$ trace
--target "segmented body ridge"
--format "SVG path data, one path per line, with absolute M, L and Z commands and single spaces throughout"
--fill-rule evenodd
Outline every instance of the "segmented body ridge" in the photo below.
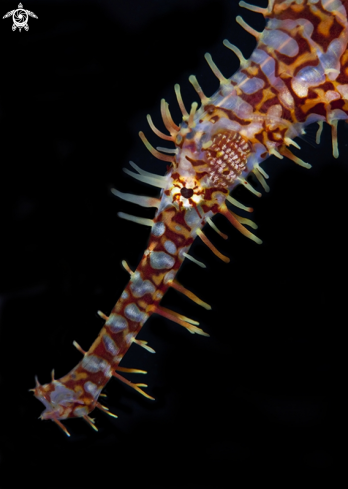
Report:
M 348 39 L 347 2 L 338 0 L 270 0 L 267 8 L 254 7 L 242 1 L 239 5 L 263 14 L 266 19 L 266 27 L 262 33 L 255 31 L 238 16 L 237 21 L 257 39 L 257 47 L 247 61 L 238 48 L 226 41 L 225 45 L 240 58 L 240 68 L 232 77 L 226 78 L 219 70 L 208 53 L 206 59 L 220 83 L 218 91 L 210 97 L 206 96 L 195 77 L 191 76 L 190 81 L 200 97 L 201 107 L 195 101 L 187 111 L 178 84 L 174 87 L 183 118 L 179 126 L 172 120 L 167 103 L 162 99 L 161 107 L 162 119 L 169 134 L 164 134 L 155 127 L 148 115 L 149 126 L 161 138 L 174 144 L 174 149 L 165 153 L 162 148 L 154 149 L 141 132 L 140 137 L 153 155 L 170 165 L 164 177 L 148 173 L 131 162 L 134 171 L 125 170 L 130 176 L 161 189 L 160 199 L 135 196 L 114 191 L 117 196 L 140 205 L 158 208 L 153 220 L 137 218 L 123 213 L 119 216 L 152 227 L 149 244 L 136 270 L 132 271 L 125 262 L 124 266 L 130 272 L 130 281 L 109 315 L 100 314 L 105 320 L 105 324 L 94 343 L 75 368 L 64 377 L 42 386 L 37 382 L 34 395 L 45 404 L 42 419 L 52 419 L 67 432 L 59 420 L 74 417 L 82 417 L 95 427 L 88 415 L 96 407 L 108 411 L 98 400 L 101 391 L 113 375 L 147 396 L 139 384 L 134 384 L 122 377 L 119 372 L 129 370 L 118 366 L 133 341 L 149 349 L 145 342 L 136 341 L 136 336 L 149 316 L 154 313 L 160 314 L 184 326 L 192 333 L 205 334 L 195 321 L 163 308 L 159 303 L 169 287 L 175 288 L 208 309 L 208 305 L 178 283 L 175 276 L 185 258 L 190 258 L 189 247 L 197 236 L 223 261 L 228 262 L 229 258 L 221 254 L 203 233 L 202 228 L 207 223 L 225 238 L 210 219 L 217 213 L 222 214 L 244 235 L 259 244 L 261 240 L 247 228 L 257 228 L 252 221 L 240 216 L 226 205 L 226 201 L 238 209 L 251 211 L 228 195 L 237 185 L 242 184 L 255 194 L 260 195 L 246 179 L 252 171 L 267 192 L 267 175 L 261 167 L 262 162 L 272 154 L 281 159 L 285 157 L 306 168 L 311 167 L 288 150 L 290 145 L 298 146 L 294 138 L 303 133 L 305 126 L 318 121 L 320 128 L 325 120 L 332 128 L 333 154 L 338 157 L 337 130 L 338 120 L 348 120 L 348 64 L 347 45 Z

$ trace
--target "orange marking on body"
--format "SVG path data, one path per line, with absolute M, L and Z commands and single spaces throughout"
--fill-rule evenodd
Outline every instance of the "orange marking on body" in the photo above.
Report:
M 305 7 L 304 5 L 300 5 L 294 4 L 296 5 L 291 5 L 291 9 L 296 13 L 297 16 L 300 13 L 302 13 Z
M 330 30 L 334 22 L 334 19 L 331 17 L 326 16 L 320 23 L 318 26 L 318 33 L 323 36 L 325 37 L 329 37 L 330 33 Z
M 148 304 L 148 303 L 143 300 L 138 300 L 137 303 L 141 308 L 145 310 Z
M 163 281 L 164 275 L 165 274 L 161 273 L 156 275 L 154 273 L 151 278 L 151 279 L 155 284 L 158 287 Z

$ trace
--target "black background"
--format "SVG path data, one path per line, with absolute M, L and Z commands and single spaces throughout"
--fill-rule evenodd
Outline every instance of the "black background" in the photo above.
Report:
M 186 261 L 177 278 L 214 308 L 207 312 L 172 290 L 161 303 L 200 321 L 210 338 L 193 335 L 160 317 L 151 317 L 139 336 L 157 351 L 155 356 L 133 345 L 121 365 L 148 370 L 148 392 L 157 399 L 154 403 L 112 380 L 105 390 L 108 396 L 104 403 L 120 417 L 116 421 L 100 412 L 95 415 L 99 433 L 93 432 L 81 419 L 65 422 L 72 435 L 69 440 L 53 423 L 37 420 L 43 408 L 29 391 L 37 374 L 42 384 L 50 381 L 50 370 L 55 367 L 56 379 L 64 375 L 81 359 L 71 342 L 75 340 L 87 350 L 103 324 L 95 311 L 109 312 L 129 278 L 120 263 L 125 258 L 134 269 L 146 246 L 149 229 L 117 218 L 118 210 L 152 218 L 153 212 L 118 200 L 109 190 L 113 187 L 129 192 L 156 196 L 157 190 L 137 183 L 121 171 L 130 158 L 146 170 L 164 174 L 166 165 L 151 156 L 136 135 L 142 129 L 154 145 L 166 146 L 149 130 L 145 114 L 150 113 L 161 130 L 160 99 L 165 97 L 177 122 L 181 119 L 172 87 L 179 82 L 187 108 L 197 97 L 187 78 L 193 72 L 209 96 L 219 84 L 202 58 L 208 50 L 226 77 L 238 69 L 238 59 L 221 44 L 224 37 L 237 44 L 248 58 L 256 41 L 233 20 L 239 14 L 259 31 L 264 25 L 263 17 L 240 8 L 234 0 L 157 0 L 79 1 L 25 1 L 24 6 L 39 17 L 29 19 L 29 32 L 11 32 L 12 18 L 0 20 L 2 85 L 0 94 L 1 152 L 0 199 L 1 226 L 0 297 L 0 484 L 2 488 L 40 487 L 49 488 L 67 487 L 168 488 L 226 488 L 273 481 L 281 488 L 292 476 L 301 484 L 327 474 L 339 474 L 348 454 L 341 447 L 346 437 L 346 328 L 347 140 L 347 127 L 339 125 L 340 159 L 332 158 L 330 131 L 326 126 L 319 148 L 300 140 L 302 158 L 314 165 L 310 171 L 271 157 L 264 166 L 269 171 L 271 191 L 260 199 L 238 187 L 234 196 L 254 208 L 253 219 L 260 225 L 257 234 L 264 242 L 261 247 L 243 237 L 221 216 L 215 222 L 231 239 L 224 241 L 210 229 L 207 234 L 221 252 L 232 258 L 226 266 L 198 241 L 191 254 L 208 265 L 206 271 Z M 16 1 L 1 1 L 1 16 L 16 7 Z M 309 130 L 308 141 L 316 132 Z

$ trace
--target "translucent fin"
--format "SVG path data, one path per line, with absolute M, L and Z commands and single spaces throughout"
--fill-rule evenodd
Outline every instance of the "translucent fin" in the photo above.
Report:
M 64 425 L 57 419 L 52 419 L 53 422 L 56 423 L 59 428 L 69 437 L 71 436 L 70 434 Z
M 171 320 L 184 327 L 192 334 L 196 333 L 205 336 L 210 336 L 199 328 L 194 325 L 199 325 L 199 323 L 188 318 L 182 315 L 163 307 L 155 305 L 150 305 L 148 309 L 149 310 L 154 313 L 156 313 L 166 318 Z
M 82 418 L 89 424 L 92 429 L 98 432 L 98 428 L 96 427 L 94 423 L 94 419 L 89 417 L 88 415 L 84 415 Z
M 285 137 L 284 140 L 285 144 L 288 146 L 292 145 L 298 149 L 301 150 L 301 148 L 297 143 L 297 142 L 288 137 Z
M 293 161 L 297 164 L 307 169 L 311 169 L 311 165 L 305 162 L 301 159 L 296 156 L 289 150 L 285 147 L 281 147 L 282 155 Z
M 136 170 L 140 175 L 146 176 L 150 176 L 155 177 L 161 180 L 165 180 L 165 177 L 155 174 L 146 171 L 141 168 L 132 161 L 129 161 L 130 166 Z
M 75 347 L 82 355 L 86 355 L 86 351 L 84 351 L 80 345 L 79 345 L 74 339 L 73 344 Z
M 120 380 L 127 385 L 131 387 L 141 394 L 145 397 L 151 400 L 156 400 L 151 396 L 149 395 L 140 388 L 141 386 L 146 387 L 148 386 L 145 384 L 137 384 L 133 383 L 122 376 L 116 373 L 117 372 L 112 372 L 112 375 L 116 378 Z
M 277 157 L 277 158 L 282 160 L 284 156 L 273 147 L 270 147 L 269 149 L 269 153 Z
M 147 342 L 143 340 L 139 340 L 134 338 L 132 341 L 134 343 L 140 346 L 151 353 L 156 353 L 154 349 L 147 345 Z
M 206 265 L 203 263 L 199 261 L 190 255 L 184 252 L 183 255 L 186 258 L 190 260 L 199 266 L 203 268 L 206 268 Z
M 120 218 L 134 222 L 138 224 L 139 224 L 151 227 L 154 225 L 154 221 L 150 219 L 134 216 L 126 213 L 120 212 L 117 213 L 117 214 Z
M 140 196 L 132 194 L 126 193 L 121 192 L 116 189 L 111 189 L 111 192 L 116 196 L 121 199 L 138 205 L 146 208 L 153 207 L 158 208 L 160 204 L 160 199 L 144 196 Z
M 173 120 L 170 113 L 169 108 L 169 104 L 164 100 L 166 99 L 162 99 L 161 102 L 161 113 L 164 124 L 167 129 L 172 136 L 174 137 L 176 136 L 178 131 L 179 131 L 179 126 L 176 125 Z
M 128 368 L 117 366 L 116 369 L 116 371 L 119 371 L 128 373 L 143 374 L 147 374 L 147 371 L 136 369 Z
M 109 409 L 105 406 L 104 406 L 98 402 L 96 402 L 95 406 L 99 409 L 104 412 L 110 416 L 114 418 L 118 418 L 118 416 L 109 411 Z
M 256 191 L 248 181 L 242 178 L 238 177 L 237 178 L 236 180 L 246 188 L 252 193 L 258 197 L 261 197 L 262 195 L 260 192 Z
M 183 322 L 187 323 L 191 325 L 199 325 L 199 322 L 191 319 L 176 312 L 168 309 L 161 306 L 155 305 L 150 305 L 150 309 L 154 312 L 163 316 L 164 316 L 164 312 L 168 314 L 164 317 L 175 317 L 175 320 L 179 320 Z
M 151 116 L 148 113 L 147 118 L 147 120 L 150 127 L 155 134 L 159 137 L 165 140 L 172 141 L 174 141 L 174 138 L 171 136 L 165 134 L 158 130 L 153 123 Z
M 194 302 L 203 307 L 207 310 L 211 310 L 211 306 L 203 301 L 199 298 L 193 293 L 184 287 L 175 280 L 169 282 L 169 286 L 181 293 L 190 299 Z
M 158 175 L 152 174 L 147 172 L 141 173 L 137 174 L 133 172 L 126 168 L 124 168 L 123 171 L 130 176 L 144 183 L 160 188 L 165 188 L 167 184 L 167 181 L 162 177 Z M 130 164 L 132 163 L 131 161 Z
M 258 170 L 263 176 L 266 180 L 267 178 L 268 180 L 269 176 L 262 167 L 258 164 L 255 165 L 255 166 Z
M 306 126 L 306 130 L 302 129 L 301 133 L 297 136 L 300 139 L 311 146 L 313 148 L 317 149 L 317 144 L 320 144 L 317 142 L 317 138 L 318 128 L 314 126 L 316 125 L 315 124 L 311 124 L 308 126 Z M 324 121 L 320 121 L 318 122 L 322 122 Z
M 258 228 L 257 224 L 253 221 L 249 219 L 245 218 L 242 217 L 238 215 L 231 211 L 229 211 L 235 218 L 236 220 L 242 224 L 248 225 L 249 226 L 254 229 L 256 229 Z
M 36 388 L 40 386 L 40 384 L 38 384 L 38 380 L 36 383 L 36 387 L 34 388 L 28 389 L 29 392 L 35 392 Z M 36 375 L 35 378 L 37 380 L 37 377 Z
M 264 8 L 253 5 L 243 1 L 240 1 L 239 4 L 240 7 L 245 8 L 251 11 L 262 14 L 264 16 L 265 16 L 269 13 L 268 8 Z
M 320 120 L 322 121 L 318 121 L 318 127 L 319 125 L 316 135 L 316 144 L 320 145 L 321 136 L 322 134 L 324 121 Z
M 230 222 L 233 226 L 245 236 L 254 241 L 258 244 L 262 244 L 262 240 L 261 240 L 252 233 L 245 228 L 236 218 L 234 213 L 232 213 L 225 205 L 221 207 L 220 211 Z
M 228 263 L 230 260 L 231 259 L 227 257 L 219 252 L 217 249 L 210 241 L 205 235 L 202 230 L 198 228 L 196 232 L 197 234 L 206 246 L 220 259 L 226 263 Z
M 226 39 L 224 39 L 223 44 L 235 54 L 238 58 L 240 62 L 241 67 L 242 66 L 247 63 L 247 59 L 244 57 L 242 53 L 238 47 L 231 43 Z
M 228 236 L 220 231 L 212 220 L 208 217 L 206 220 L 209 225 L 210 226 L 224 239 L 228 239 Z
M 197 102 L 193 102 L 191 106 L 191 109 L 188 121 L 188 125 L 191 129 L 195 127 L 194 118 L 196 111 L 198 107 L 198 106 Z
M 186 121 L 189 115 L 186 109 L 181 95 L 180 86 L 179 84 L 175 84 L 174 88 L 176 96 L 178 103 L 179 106 L 183 116 L 183 120 Z
M 105 412 L 110 410 L 109 409 L 109 408 L 105 407 L 107 406 L 104 406 L 98 402 L 98 407 L 96 404 L 96 408 L 97 407 Z
M 254 174 L 266 192 L 269 192 L 270 190 L 269 186 L 268 185 L 260 171 L 258 167 L 255 167 L 253 171 Z
M 132 275 L 134 273 L 130 268 L 128 264 L 125 260 L 122 260 L 122 265 L 129 274 Z
M 176 154 L 178 153 L 178 149 L 176 148 L 168 148 L 160 147 L 156 147 L 157 150 L 163 152 L 170 154 Z
M 158 159 L 166 162 L 173 163 L 174 159 L 173 156 L 165 155 L 156 150 L 149 142 L 142 131 L 141 132 L 140 130 L 139 135 L 144 144 L 151 154 L 157 158 Z
M 203 91 L 198 82 L 196 77 L 194 75 L 190 75 L 189 80 L 192 85 L 199 96 L 203 105 L 205 105 L 209 103 L 210 102 L 210 98 L 206 97 L 206 96 Z
M 230 83 L 230 81 L 224 77 L 214 62 L 210 53 L 205 53 L 205 55 L 204 56 L 210 68 L 214 74 L 218 79 L 220 83 L 221 84 L 225 84 Z
M 245 206 L 231 196 L 229 194 L 226 198 L 227 202 L 228 201 L 235 206 L 239 208 L 248 212 L 253 212 L 253 208 Z
M 261 33 L 257 31 L 253 28 L 247 24 L 241 16 L 237 16 L 236 19 L 237 23 L 246 31 L 250 34 L 256 38 L 256 40 L 259 40 Z
M 246 226 L 250 226 L 251 228 L 256 229 L 258 228 L 258 226 L 255 222 L 250 220 L 251 219 L 247 219 L 244 217 L 239 216 L 233 212 L 229 210 L 229 211 L 237 220 L 239 222 L 242 224 L 245 224 Z
M 333 154 L 334 158 L 338 158 L 339 157 L 338 140 L 338 136 L 337 132 L 338 126 L 338 120 L 336 119 L 331 122 L 332 140 Z

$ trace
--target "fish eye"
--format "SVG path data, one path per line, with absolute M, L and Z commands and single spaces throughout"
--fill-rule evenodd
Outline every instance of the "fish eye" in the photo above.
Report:
M 189 198 L 192 197 L 193 193 L 194 193 L 192 188 L 188 188 L 182 187 L 180 191 L 182 196 L 185 198 Z

